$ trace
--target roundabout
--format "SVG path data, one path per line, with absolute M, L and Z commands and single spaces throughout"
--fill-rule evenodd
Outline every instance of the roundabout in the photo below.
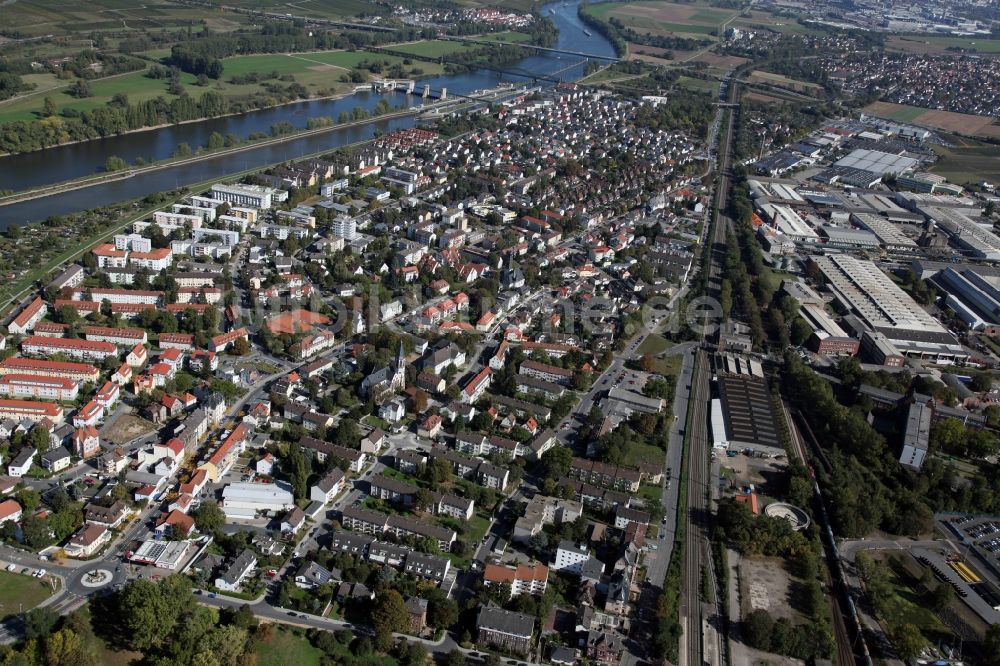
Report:
M 112 572 L 104 569 L 94 569 L 84 573 L 79 580 L 80 584 L 88 588 L 97 588 L 102 587 L 108 584 L 113 580 L 113 576 Z

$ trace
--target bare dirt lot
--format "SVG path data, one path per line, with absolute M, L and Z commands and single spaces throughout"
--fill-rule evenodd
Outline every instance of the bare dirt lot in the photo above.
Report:
M 789 78 L 779 74 L 755 70 L 750 74 L 749 81 L 756 83 L 763 83 L 785 88 L 799 92 L 813 93 L 818 91 L 822 88 L 815 84 Z
M 102 437 L 107 441 L 115 445 L 123 445 L 143 435 L 155 430 L 156 426 L 151 422 L 133 415 L 126 414 L 118 418 L 113 425 L 102 433 Z
M 795 609 L 796 588 L 797 580 L 788 570 L 786 562 L 780 558 L 758 557 L 751 558 L 743 557 L 740 561 L 739 576 L 741 611 L 744 617 L 754 610 L 766 610 L 777 619 L 783 617 L 794 623 L 804 622 L 805 618 Z
M 711 67 L 727 70 L 732 70 L 748 61 L 748 59 L 736 56 L 732 56 L 722 55 L 710 52 L 705 52 L 692 60 L 692 62 L 703 62 L 707 64 Z

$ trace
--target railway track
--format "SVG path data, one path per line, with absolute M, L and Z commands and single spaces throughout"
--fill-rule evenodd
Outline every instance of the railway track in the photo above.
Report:
M 707 494 L 708 490 L 707 411 L 710 377 L 707 366 L 708 360 L 704 350 L 696 352 L 695 369 L 692 375 L 691 410 L 688 465 L 686 532 L 683 573 L 684 577 L 681 612 L 685 629 L 683 651 L 688 666 L 699 666 L 703 664 L 703 637 L 702 624 L 705 610 L 700 597 L 700 585 L 703 569 L 708 561 L 708 543 L 705 530 L 708 523 L 709 511 Z
M 687 509 L 684 548 L 681 614 L 683 633 L 680 662 L 689 666 L 701 666 L 706 663 L 703 624 L 715 614 L 715 606 L 703 602 L 700 597 L 701 579 L 705 572 L 712 576 L 712 563 L 708 530 L 711 523 L 708 412 L 711 372 L 709 359 L 705 351 L 697 350 L 692 377 L 690 418 L 688 425 Z M 720 109 L 722 119 L 719 130 L 718 175 L 709 249 L 704 267 L 707 284 L 706 295 L 717 296 L 721 281 L 721 262 L 725 253 L 725 240 L 730 228 L 730 220 L 722 211 L 728 201 L 730 182 L 731 143 L 734 124 L 733 109 Z M 713 663 L 722 663 L 726 637 L 721 637 L 719 644 L 712 649 Z M 729 90 L 730 100 L 737 99 L 735 82 Z M 706 339 L 713 333 L 707 326 L 703 335 Z

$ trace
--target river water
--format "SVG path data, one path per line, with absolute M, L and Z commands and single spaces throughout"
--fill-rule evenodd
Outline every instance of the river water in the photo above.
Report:
M 243 138 L 254 132 L 267 132 L 274 123 L 287 122 L 304 129 L 309 118 L 323 116 L 337 118 L 342 111 L 351 112 L 356 106 L 371 111 L 384 96 L 366 91 L 335 100 L 312 100 L 234 116 L 172 126 L 0 158 L 0 187 L 18 191 L 91 175 L 100 170 L 108 156 L 117 155 L 130 164 L 140 157 L 148 161 L 168 158 L 182 142 L 194 147 L 205 144 L 213 132 L 234 134 Z M 339 129 L 270 146 L 252 148 L 238 154 L 206 159 L 192 164 L 159 170 L 104 184 L 0 207 L 0 231 L 13 224 L 23 224 L 108 204 L 223 176 L 229 173 L 274 163 L 368 139 L 378 130 L 385 132 L 413 126 L 417 120 L 410 116 Z M 542 13 L 553 20 L 560 31 L 556 48 L 602 56 L 615 56 L 612 44 L 596 31 L 589 36 L 577 15 L 578 1 L 544 5 Z M 451 93 L 462 94 L 493 87 L 504 81 L 526 81 L 525 77 L 480 69 L 469 73 L 419 80 L 418 89 L 428 83 L 434 91 L 444 87 Z M 540 75 L 556 73 L 561 80 L 573 80 L 582 76 L 585 64 L 580 56 L 546 53 L 530 56 L 511 66 L 514 70 Z M 397 93 L 385 98 L 394 105 L 422 103 L 420 98 Z

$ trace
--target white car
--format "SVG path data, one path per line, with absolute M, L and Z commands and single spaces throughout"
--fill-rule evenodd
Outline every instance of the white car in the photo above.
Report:
M 34 575 L 39 578 L 44 577 L 47 573 L 46 569 L 42 568 L 44 569 L 39 569 Z

